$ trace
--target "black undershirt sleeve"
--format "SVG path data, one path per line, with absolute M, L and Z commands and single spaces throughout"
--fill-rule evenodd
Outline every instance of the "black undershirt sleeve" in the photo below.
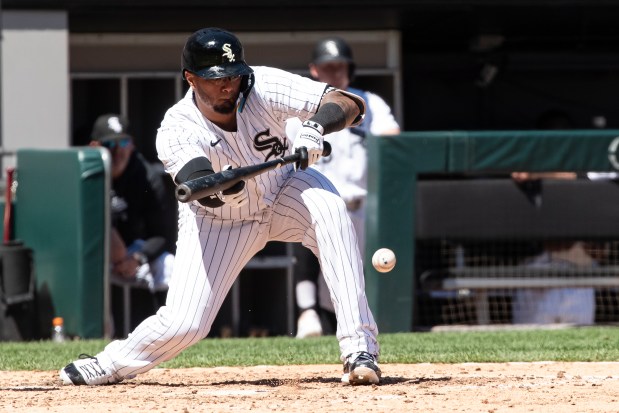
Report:
M 324 129 L 324 135 L 341 130 L 346 127 L 346 115 L 343 109 L 336 103 L 329 102 L 323 105 L 321 105 L 316 114 L 310 118 L 310 120 L 319 123 Z
M 193 159 L 183 166 L 177 174 L 175 178 L 175 183 L 178 185 L 190 180 L 213 174 L 214 172 L 211 162 L 205 157 L 199 157 Z M 199 199 L 198 201 L 201 205 L 212 208 L 220 207 L 225 204 L 215 194 Z

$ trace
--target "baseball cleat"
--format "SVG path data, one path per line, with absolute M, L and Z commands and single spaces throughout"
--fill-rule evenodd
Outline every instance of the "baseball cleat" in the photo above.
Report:
M 353 385 L 360 385 L 377 384 L 380 382 L 381 372 L 377 362 L 376 357 L 364 351 L 348 355 L 344 364 L 344 373 L 341 382 Z
M 309 309 L 302 312 L 298 320 L 297 329 L 297 333 L 296 338 L 301 339 L 311 337 L 317 337 L 322 335 L 322 328 L 319 316 L 314 309 Z
M 97 358 L 84 354 L 80 354 L 79 359 L 68 365 L 59 371 L 59 374 L 63 384 L 70 385 L 94 385 L 113 384 L 122 381 L 122 379 L 118 379 L 113 375 L 108 373 L 101 367 Z

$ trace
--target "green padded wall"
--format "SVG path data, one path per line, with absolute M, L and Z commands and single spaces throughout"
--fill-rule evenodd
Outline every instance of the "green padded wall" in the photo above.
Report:
M 35 274 L 37 282 L 38 301 L 45 302 L 51 307 L 45 317 L 49 319 L 49 326 L 51 330 L 51 316 L 62 316 L 65 320 L 65 327 L 69 335 L 85 338 L 99 338 L 104 336 L 107 286 L 106 270 L 108 213 L 109 161 L 107 154 L 100 149 L 85 147 L 60 150 L 23 149 L 17 152 L 16 179 L 18 183 L 15 199 L 15 238 L 23 241 L 25 245 L 33 249 Z
M 366 229 L 367 238 L 365 256 L 366 292 L 381 332 L 411 331 L 413 324 L 415 229 L 415 195 L 417 175 L 421 173 L 507 173 L 513 171 L 614 171 L 614 165 L 619 166 L 616 155 L 619 144 L 619 130 L 581 130 L 553 131 L 468 131 L 440 132 L 408 132 L 397 136 L 368 137 L 368 197 Z M 371 258 L 374 251 L 382 247 L 392 248 L 397 258 L 397 265 L 390 273 L 380 274 L 371 266 Z

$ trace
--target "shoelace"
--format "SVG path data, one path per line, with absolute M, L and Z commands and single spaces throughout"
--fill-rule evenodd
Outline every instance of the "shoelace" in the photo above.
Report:
M 374 364 L 376 364 L 376 360 L 374 356 L 367 352 L 361 351 L 363 352 L 351 353 L 351 354 L 347 356 L 346 361 L 344 365 L 344 372 L 347 373 L 350 371 L 350 367 L 352 363 L 358 360 L 363 361 L 369 361 L 373 363 Z
M 92 356 L 85 353 L 82 353 L 78 356 L 80 360 L 91 359 L 92 361 L 90 365 L 86 365 L 80 366 L 82 372 L 92 378 L 97 376 L 102 377 L 106 375 L 106 373 L 102 367 L 101 367 L 97 358 Z
M 365 361 L 370 361 L 374 363 L 375 363 L 375 359 L 370 353 L 366 352 L 357 352 L 359 353 L 354 353 L 349 356 L 349 362 L 358 361 L 356 360 Z

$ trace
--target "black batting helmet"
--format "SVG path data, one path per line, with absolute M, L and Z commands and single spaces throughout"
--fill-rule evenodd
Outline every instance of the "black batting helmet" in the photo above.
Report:
M 187 40 L 182 55 L 182 66 L 183 78 L 186 70 L 206 79 L 213 79 L 232 76 L 253 74 L 253 70 L 245 63 L 242 44 L 234 34 L 219 28 L 205 28 L 194 32 Z
M 332 38 L 327 38 L 317 43 L 312 54 L 312 63 L 316 64 L 320 64 L 335 61 L 342 61 L 348 63 L 349 67 L 349 78 L 352 79 L 356 65 L 353 58 L 352 50 L 346 41 L 338 37 L 330 37 Z

